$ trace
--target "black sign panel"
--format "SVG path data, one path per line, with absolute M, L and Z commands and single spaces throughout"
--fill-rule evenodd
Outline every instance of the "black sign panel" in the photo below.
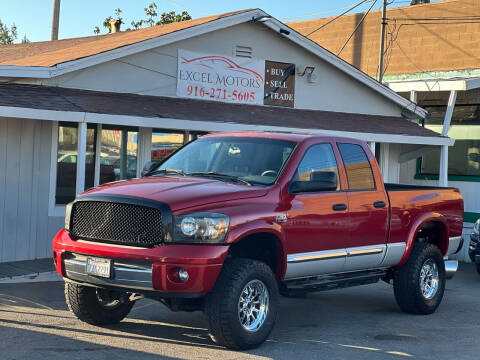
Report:
M 264 105 L 272 105 L 290 107 L 294 107 L 295 72 L 295 64 L 270 61 L 265 61 L 265 86 Z

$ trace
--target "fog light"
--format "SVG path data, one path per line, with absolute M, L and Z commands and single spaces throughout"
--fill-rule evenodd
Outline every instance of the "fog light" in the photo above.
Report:
M 181 282 L 185 282 L 188 281 L 189 277 L 187 270 L 180 268 L 178 271 L 178 277 Z

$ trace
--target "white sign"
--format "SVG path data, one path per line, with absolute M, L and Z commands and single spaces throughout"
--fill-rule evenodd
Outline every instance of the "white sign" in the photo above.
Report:
M 264 94 L 264 84 L 265 60 L 260 60 L 230 57 L 221 55 L 201 54 L 178 49 L 177 96 L 191 98 L 225 102 L 257 104 L 263 104 Z

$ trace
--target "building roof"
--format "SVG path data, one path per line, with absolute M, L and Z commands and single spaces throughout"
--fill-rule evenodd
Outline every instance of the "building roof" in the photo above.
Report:
M 387 9 L 388 23 L 387 27 L 385 64 L 386 68 L 386 75 L 391 75 L 480 69 L 480 0 L 449 0 L 419 5 Z M 378 66 L 381 16 L 381 11 L 372 11 L 366 17 L 340 55 L 340 57 L 364 72 L 372 76 L 376 74 Z M 308 37 L 336 55 L 365 14 L 358 13 L 341 17 Z M 311 20 L 294 22 L 287 24 L 302 34 L 307 35 L 333 18 L 323 18 Z
M 320 46 L 259 9 L 248 9 L 239 11 L 206 17 L 192 20 L 102 36 L 52 41 L 48 42 L 0 46 L 0 77 L 15 78 L 50 78 L 86 68 L 130 55 L 138 53 L 178 41 L 247 22 L 255 22 L 254 19 L 263 17 L 269 19 L 263 25 L 330 64 L 360 83 L 370 88 L 401 107 L 405 113 L 412 113 L 424 119 L 429 113 L 401 96 Z
M 23 66 L 53 66 L 57 64 L 79 59 L 119 48 L 179 31 L 199 25 L 208 23 L 216 20 L 251 11 L 252 9 L 238 11 L 205 17 L 162 25 L 144 28 L 138 30 L 126 31 L 110 34 L 52 41 L 38 42 L 23 44 L 0 45 L 0 65 Z
M 175 119 L 192 121 L 192 130 L 195 130 L 195 122 L 201 123 L 210 122 L 218 124 L 209 131 L 222 129 L 220 123 L 233 124 L 252 125 L 252 129 L 287 129 L 308 131 L 321 130 L 327 135 L 340 132 L 364 134 L 381 134 L 411 136 L 426 138 L 449 139 L 400 117 L 355 114 L 338 112 L 306 110 L 254 105 L 223 103 L 200 100 L 119 93 L 113 93 L 45 86 L 12 84 L 0 84 L 0 116 L 14 116 L 7 108 L 19 108 L 56 111 L 61 112 L 119 115 L 154 118 L 158 120 L 158 127 L 168 127 L 168 122 L 161 119 Z M 67 121 L 73 116 L 65 116 L 62 120 Z M 132 120 L 129 125 L 136 125 Z M 33 116 L 30 111 L 29 116 Z

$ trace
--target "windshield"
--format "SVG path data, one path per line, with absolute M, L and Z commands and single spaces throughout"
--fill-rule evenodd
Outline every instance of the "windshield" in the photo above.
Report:
M 230 137 L 218 137 L 216 138 L 202 138 L 192 142 L 179 150 L 163 162 L 152 174 L 181 174 L 195 176 L 207 176 L 220 178 L 224 180 L 248 184 L 258 184 L 269 185 L 275 182 L 283 166 L 293 150 L 296 144 L 295 142 L 274 139 Z

